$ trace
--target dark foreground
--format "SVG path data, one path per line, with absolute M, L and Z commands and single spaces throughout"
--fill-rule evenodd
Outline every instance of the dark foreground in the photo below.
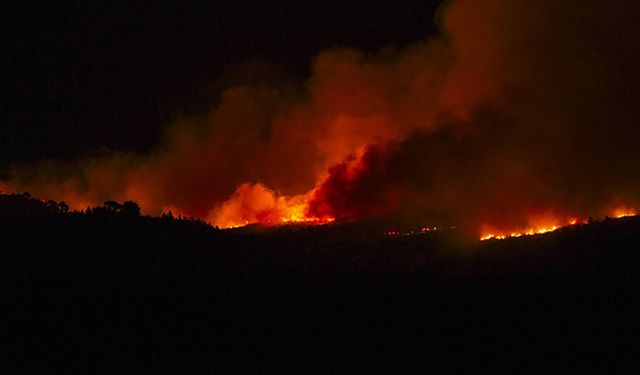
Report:
M 442 235 L 387 238 L 370 236 L 354 227 L 292 228 L 288 230 L 243 235 L 217 231 L 196 221 L 145 217 L 115 207 L 83 214 L 65 213 L 26 199 L 20 205 L 6 199 L 0 203 L 0 238 L 3 309 L 0 315 L 0 373 L 58 373 L 61 369 L 84 373 L 366 373 L 383 371 L 397 373 L 464 373 L 493 372 L 514 373 L 567 372 L 580 369 L 590 373 L 633 372 L 638 363 L 640 276 L 640 221 L 638 217 L 592 223 L 540 236 L 475 244 L 459 244 Z

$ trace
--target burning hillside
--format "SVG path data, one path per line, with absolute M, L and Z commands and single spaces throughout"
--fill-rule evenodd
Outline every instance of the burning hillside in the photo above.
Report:
M 9 192 L 27 191 L 47 199 L 63 200 L 76 210 L 111 199 L 137 201 L 146 214 L 167 212 L 198 217 L 223 228 L 252 224 L 276 225 L 294 222 L 316 223 L 384 216 L 407 222 L 452 225 L 473 236 L 495 238 L 543 232 L 595 217 L 630 215 L 640 204 L 640 137 L 636 136 L 640 112 L 638 67 L 640 63 L 637 2 L 628 0 L 614 4 L 595 1 L 582 2 L 482 0 L 456 0 L 448 2 L 438 13 L 441 35 L 401 49 L 386 48 L 374 56 L 347 49 L 324 50 L 313 62 L 313 74 L 304 85 L 304 95 L 293 97 L 287 90 L 258 85 L 230 87 L 222 96 L 220 105 L 202 116 L 179 119 L 168 131 L 165 143 L 151 154 L 107 154 L 69 164 L 48 161 L 35 165 L 14 167 L 0 189 Z

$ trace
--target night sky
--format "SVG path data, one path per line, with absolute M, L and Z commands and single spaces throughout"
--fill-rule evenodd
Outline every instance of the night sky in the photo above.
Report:
M 94 155 L 104 150 L 149 151 L 159 142 L 166 126 L 179 115 L 202 112 L 215 105 L 222 90 L 237 83 L 259 81 L 268 83 L 301 82 L 308 77 L 312 59 L 321 50 L 335 46 L 347 46 L 373 52 L 389 44 L 402 46 L 436 33 L 433 17 L 439 1 L 409 1 L 374 4 L 366 1 L 352 1 L 338 4 L 322 1 L 289 2 L 229 1 L 177 1 L 152 4 L 104 1 L 24 2 L 11 1 L 3 7 L 2 33 L 3 55 L 1 68 L 3 92 L 0 111 L 0 171 L 15 163 L 30 162 L 46 158 L 60 160 Z

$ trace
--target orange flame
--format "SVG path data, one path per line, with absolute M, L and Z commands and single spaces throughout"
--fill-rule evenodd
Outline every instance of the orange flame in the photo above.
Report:
M 230 198 L 211 210 L 207 218 L 210 223 L 222 228 L 235 228 L 253 224 L 272 226 L 298 223 L 307 224 L 325 224 L 334 221 L 334 217 L 318 217 L 306 215 L 307 202 L 311 192 L 290 197 L 270 189 L 259 183 L 254 184 L 244 183 L 237 188 Z
M 502 239 L 541 234 L 552 232 L 562 227 L 573 225 L 575 225 L 575 221 L 571 221 L 565 225 L 560 226 L 554 225 L 546 227 L 536 227 L 528 228 L 524 230 L 520 231 L 515 231 L 508 233 L 499 233 L 501 234 L 487 233 L 483 234 L 480 238 L 481 241 L 492 239 Z
M 488 226 L 485 226 L 481 234 L 480 239 L 482 241 L 493 239 L 501 240 L 502 239 L 541 234 L 552 232 L 558 229 L 579 224 L 585 224 L 589 222 L 586 218 L 571 217 L 565 220 L 560 220 L 553 218 L 548 218 L 542 221 L 538 221 L 532 220 L 532 224 L 527 228 L 523 228 L 511 231 L 497 230 Z M 624 206 L 608 211 L 607 217 L 619 218 L 631 216 L 636 216 L 638 211 L 635 209 Z
M 630 216 L 634 216 L 638 215 L 638 211 L 636 209 L 625 207 L 619 207 L 614 210 L 611 216 L 615 218 L 620 218 Z

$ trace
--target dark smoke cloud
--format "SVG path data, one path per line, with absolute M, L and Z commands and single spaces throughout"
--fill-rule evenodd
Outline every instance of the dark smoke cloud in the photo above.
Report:
M 640 191 L 639 83 L 640 43 L 637 24 L 638 6 L 635 2 L 593 2 L 464 1 L 449 2 L 444 18 L 455 59 L 455 65 L 443 90 L 443 113 L 449 110 L 450 119 L 435 120 L 434 131 L 416 131 L 403 141 L 371 146 L 359 161 L 341 164 L 334 168 L 311 200 L 309 211 L 342 217 L 385 214 L 443 223 L 456 223 L 478 233 L 483 224 L 496 228 L 527 228 L 538 218 L 545 220 L 575 216 L 604 216 L 617 205 L 639 205 Z
M 631 173 L 622 178 L 610 168 L 594 168 L 593 164 L 598 157 L 590 148 L 576 154 L 572 151 L 557 149 L 547 134 L 541 133 L 499 110 L 487 107 L 476 110 L 468 120 L 451 122 L 434 132 L 417 131 L 401 142 L 369 147 L 360 159 L 344 162 L 331 169 L 330 174 L 315 192 L 309 204 L 310 213 L 319 216 L 323 215 L 346 219 L 384 215 L 406 224 L 427 223 L 442 226 L 455 225 L 474 235 L 478 234 L 484 224 L 494 228 L 516 229 L 570 217 L 604 216 L 612 213 L 614 208 L 625 202 L 629 204 L 640 202 L 640 191 L 628 188 L 637 185 L 637 176 Z M 640 167 L 640 161 L 636 159 L 636 167 Z

